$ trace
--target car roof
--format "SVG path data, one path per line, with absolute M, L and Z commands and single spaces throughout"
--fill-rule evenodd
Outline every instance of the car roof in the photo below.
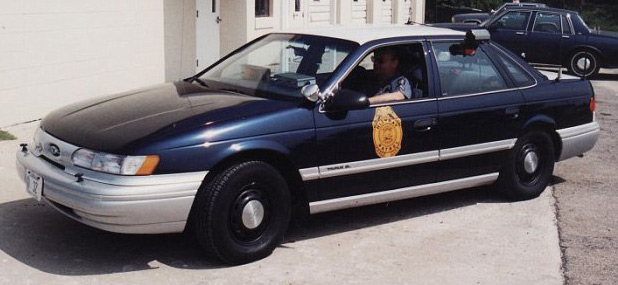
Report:
M 458 37 L 465 36 L 464 32 L 452 30 L 452 29 L 433 27 L 419 24 L 407 25 L 402 24 L 400 25 L 370 25 L 348 26 L 332 26 L 306 29 L 298 29 L 283 31 L 280 33 L 287 33 L 313 35 L 349 40 L 361 44 L 361 45 L 370 41 L 391 38 L 420 36 L 418 37 L 441 36 L 454 36 Z
M 578 14 L 578 12 L 570 10 L 556 8 L 548 7 L 508 7 L 505 9 L 510 11 L 517 10 L 531 10 L 549 12 L 563 13 Z

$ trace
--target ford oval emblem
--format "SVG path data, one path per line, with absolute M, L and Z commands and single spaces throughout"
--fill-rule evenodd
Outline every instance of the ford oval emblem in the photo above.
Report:
M 60 150 L 58 146 L 54 144 L 50 144 L 49 146 L 49 150 L 52 155 L 56 157 L 60 156 Z

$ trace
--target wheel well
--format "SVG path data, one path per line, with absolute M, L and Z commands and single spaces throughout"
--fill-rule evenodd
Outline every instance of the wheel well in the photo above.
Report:
M 577 53 L 583 51 L 591 52 L 592 53 L 597 57 L 599 62 L 598 61 L 599 66 L 604 60 L 599 51 L 591 47 L 583 46 L 584 47 L 579 47 L 575 48 L 572 50 L 567 54 L 568 56 L 564 58 L 564 66 L 566 66 L 570 67 L 570 63 L 571 57 L 575 55 Z
M 559 158 L 562 151 L 562 142 L 560 137 L 558 133 L 556 132 L 554 127 L 548 124 L 536 123 L 526 127 L 523 131 L 522 135 L 532 131 L 541 131 L 547 133 L 550 137 L 554 146 L 555 159 L 557 162 Z
M 210 170 L 204 181 L 207 182 L 226 169 L 233 165 L 247 161 L 262 161 L 269 164 L 279 171 L 287 182 L 291 197 L 292 197 L 292 206 L 297 212 L 294 214 L 300 214 L 309 213 L 308 204 L 308 199 L 305 191 L 304 184 L 297 167 L 287 156 L 278 152 L 270 150 L 248 150 L 231 156 L 218 163 L 212 168 Z

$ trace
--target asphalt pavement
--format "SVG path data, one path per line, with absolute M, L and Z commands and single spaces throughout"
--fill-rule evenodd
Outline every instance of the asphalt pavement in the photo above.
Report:
M 593 83 L 595 89 L 597 110 L 596 118 L 601 128 L 601 134 L 598 142 L 593 150 L 580 159 L 573 159 L 557 164 L 554 173 L 554 194 L 557 200 L 557 204 L 561 241 L 564 259 L 566 284 L 618 284 L 618 128 L 618 70 L 603 70 L 603 73 L 596 77 Z

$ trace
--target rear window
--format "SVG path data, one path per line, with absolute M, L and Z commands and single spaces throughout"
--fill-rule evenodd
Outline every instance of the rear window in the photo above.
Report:
M 503 64 L 511 78 L 513 79 L 514 84 L 518 87 L 524 87 L 529 86 L 534 84 L 535 82 L 534 78 L 520 66 L 510 58 L 500 51 L 495 52 L 498 56 L 499 61 Z
M 492 62 L 481 48 L 477 49 L 475 54 L 466 56 L 452 53 L 451 46 L 457 43 L 433 43 L 434 53 L 439 71 L 442 96 L 451 96 L 489 92 L 508 88 L 507 85 Z

